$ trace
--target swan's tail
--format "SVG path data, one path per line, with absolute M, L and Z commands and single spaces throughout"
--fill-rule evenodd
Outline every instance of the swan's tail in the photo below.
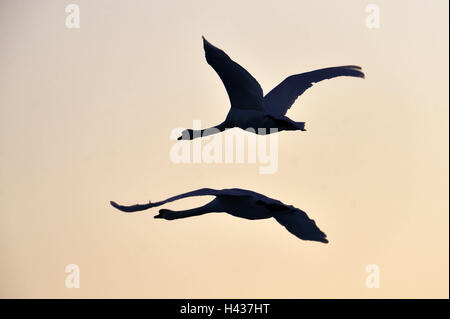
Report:
M 280 130 L 292 130 L 294 131 L 298 130 L 302 131 L 306 131 L 305 126 L 305 122 L 296 122 L 285 116 L 279 116 L 281 117 L 271 115 L 266 113 L 265 117 L 269 120 L 270 125 L 275 127 L 279 129 Z

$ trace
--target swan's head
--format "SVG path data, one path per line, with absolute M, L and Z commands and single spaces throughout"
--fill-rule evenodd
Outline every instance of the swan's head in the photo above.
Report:
M 182 132 L 182 136 L 178 137 L 177 141 L 178 140 L 192 140 L 194 137 L 194 131 L 191 129 L 187 129 L 183 131 Z

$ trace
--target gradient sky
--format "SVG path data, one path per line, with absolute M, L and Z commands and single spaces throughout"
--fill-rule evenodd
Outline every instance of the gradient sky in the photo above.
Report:
M 448 146 L 449 86 L 448 1 L 226 1 L 72 1 L 80 6 L 81 29 L 66 29 L 64 8 L 70 1 L 26 1 L 8 0 L 0 2 L 0 297 L 47 298 L 115 297 L 120 298 L 411 298 L 448 298 L 449 284 Z M 172 128 L 192 126 L 193 119 L 200 119 L 206 127 L 222 122 L 228 110 L 228 96 L 219 78 L 204 59 L 201 35 L 225 51 L 257 78 L 266 93 L 288 75 L 324 67 L 349 64 L 362 65 L 367 79 L 341 78 L 325 81 L 308 90 L 287 113 L 293 120 L 306 122 L 307 132 L 283 132 L 279 134 L 279 170 L 274 175 L 260 175 L 256 164 L 172 164 L 168 153 L 174 142 L 168 138 Z M 329 245 L 298 240 L 273 220 L 249 221 L 218 214 L 170 222 L 152 219 L 157 210 L 127 215 L 109 207 L 109 199 L 125 204 L 159 200 L 201 187 L 251 189 L 306 211 L 328 235 Z M 381 29 L 367 29 L 365 7 L 369 2 L 380 5 Z M 65 288 L 66 264 L 80 265 L 80 289 Z M 381 288 L 369 290 L 365 284 L 367 264 L 379 265 Z M 184 200 L 165 206 L 174 209 L 186 209 L 206 202 L 208 198 Z

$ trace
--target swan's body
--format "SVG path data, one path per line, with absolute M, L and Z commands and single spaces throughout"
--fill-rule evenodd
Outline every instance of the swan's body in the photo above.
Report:
M 174 211 L 166 209 L 161 209 L 155 218 L 162 218 L 167 220 L 171 220 L 201 215 L 214 212 L 224 212 L 234 216 L 250 220 L 265 219 L 273 217 L 290 232 L 300 239 L 316 241 L 327 243 L 326 235 L 318 228 L 313 220 L 309 219 L 306 213 L 295 207 L 290 205 L 286 205 L 279 201 L 255 192 L 238 188 L 218 190 L 206 188 L 203 188 L 198 190 L 178 195 L 159 202 L 146 204 L 129 206 L 123 206 L 111 201 L 112 206 L 124 212 L 133 212 L 140 211 L 155 207 L 187 197 L 213 195 L 215 199 L 203 206 L 192 209 L 180 211 Z
M 178 139 L 192 139 L 221 132 L 228 128 L 238 127 L 245 130 L 250 128 L 257 134 L 270 134 L 271 127 L 277 131 L 290 130 L 305 130 L 305 123 L 293 121 L 284 115 L 299 96 L 316 82 L 340 76 L 364 77 L 360 67 L 351 65 L 327 68 L 290 76 L 283 81 L 265 96 L 261 87 L 255 78 L 241 66 L 229 58 L 226 53 L 213 45 L 203 38 L 206 61 L 210 64 L 220 77 L 226 89 L 230 99 L 231 107 L 225 121 L 218 125 L 205 130 L 185 130 Z M 257 130 L 263 128 L 267 130 Z

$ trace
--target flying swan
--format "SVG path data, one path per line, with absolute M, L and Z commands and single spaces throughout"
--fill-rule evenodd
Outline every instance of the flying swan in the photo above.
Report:
M 305 123 L 293 121 L 285 115 L 296 99 L 315 83 L 323 80 L 341 76 L 347 76 L 364 78 L 364 74 L 359 66 L 350 65 L 326 68 L 304 73 L 289 76 L 277 86 L 264 96 L 261 87 L 255 78 L 242 67 L 231 59 L 225 52 L 211 44 L 203 36 L 203 42 L 206 60 L 211 67 L 215 70 L 221 79 L 229 96 L 231 107 L 224 122 L 208 129 L 196 130 L 188 129 L 183 131 L 178 140 L 191 140 L 195 138 L 214 134 L 223 131 L 228 128 L 238 127 L 245 130 L 252 127 L 254 133 L 263 134 L 271 134 L 270 128 L 275 128 L 279 131 L 288 130 L 298 130 L 305 131 Z
M 197 190 L 185 193 L 154 203 L 140 204 L 129 206 L 120 205 L 113 201 L 109 203 L 117 209 L 127 213 L 140 211 L 155 207 L 184 198 L 198 196 L 204 196 L 211 195 L 216 197 L 212 201 L 203 206 L 187 210 L 178 211 L 174 211 L 167 209 L 160 209 L 159 214 L 153 217 L 169 220 L 184 218 L 201 215 L 214 212 L 220 213 L 221 212 L 227 213 L 233 216 L 251 220 L 266 219 L 273 217 L 291 233 L 300 239 L 327 243 L 326 234 L 317 227 L 314 221 L 308 217 L 306 213 L 301 210 L 290 205 L 286 205 L 279 201 L 255 192 L 238 188 L 217 190 L 208 188 L 203 188 Z

